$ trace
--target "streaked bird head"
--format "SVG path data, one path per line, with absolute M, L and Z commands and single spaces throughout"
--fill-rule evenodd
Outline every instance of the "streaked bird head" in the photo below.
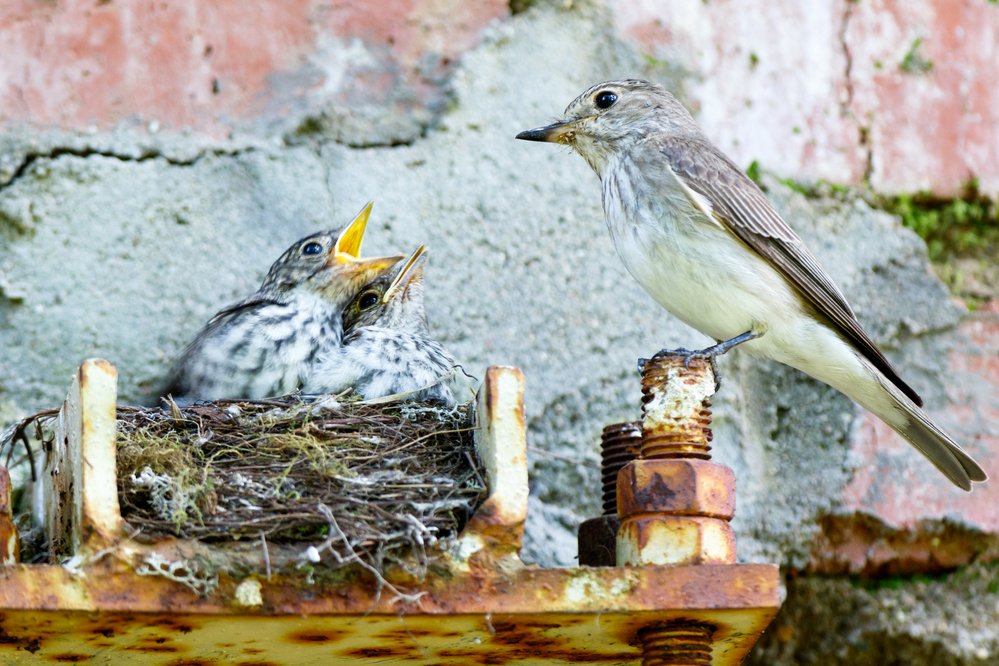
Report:
M 343 326 L 345 336 L 349 336 L 352 331 L 369 325 L 401 331 L 416 332 L 426 332 L 428 328 L 424 305 L 422 280 L 424 272 L 422 258 L 425 247 L 421 245 L 406 260 L 394 274 L 385 274 L 373 280 L 363 287 L 344 309 Z
M 279 298 L 302 292 L 317 294 L 339 305 L 345 302 L 365 284 L 390 271 L 403 257 L 395 256 L 360 258 L 360 249 L 373 202 L 369 202 L 344 229 L 335 229 L 314 233 L 299 240 L 286 250 L 271 267 L 260 288 L 260 292 Z
M 517 135 L 518 139 L 559 143 L 570 146 L 584 158 L 599 175 L 610 158 L 651 135 L 658 133 L 680 133 L 699 132 L 696 124 L 684 107 L 662 86 L 648 81 L 631 79 L 605 82 L 592 86 L 568 105 L 560 119 L 550 125 L 522 132 Z

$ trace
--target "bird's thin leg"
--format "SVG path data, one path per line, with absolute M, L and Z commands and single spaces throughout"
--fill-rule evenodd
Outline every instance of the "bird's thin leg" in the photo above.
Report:
M 684 357 L 685 367 L 689 368 L 690 361 L 695 358 L 707 359 L 710 363 L 715 376 L 716 391 L 720 386 L 721 378 L 717 363 L 717 357 L 724 354 L 733 348 L 747 341 L 760 337 L 763 333 L 750 330 L 727 340 L 721 341 L 714 345 L 700 350 L 689 350 L 682 348 L 670 350 L 663 349 L 656 353 L 652 358 L 659 358 L 676 355 Z M 639 359 L 639 373 L 645 365 L 646 359 Z
M 727 340 L 719 342 L 714 345 L 692 353 L 694 357 L 714 358 L 723 354 L 735 347 L 743 343 L 757 338 L 762 336 L 762 332 L 757 332 L 750 330 Z

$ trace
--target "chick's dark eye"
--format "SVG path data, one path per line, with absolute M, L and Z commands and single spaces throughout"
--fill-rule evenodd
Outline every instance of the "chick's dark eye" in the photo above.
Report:
M 379 300 L 378 294 L 374 292 L 367 292 L 360 297 L 358 304 L 361 310 L 365 310 L 375 306 Z
M 601 109 L 606 109 L 613 105 L 617 101 L 618 97 L 614 92 L 605 89 L 604 91 L 598 92 L 594 99 L 594 102 L 597 107 Z
M 314 256 L 320 254 L 323 250 L 323 245 L 317 242 L 310 242 L 302 246 L 301 253 L 306 256 Z

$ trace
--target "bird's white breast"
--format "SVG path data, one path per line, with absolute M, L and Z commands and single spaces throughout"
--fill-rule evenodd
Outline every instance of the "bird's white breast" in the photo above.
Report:
M 661 305 L 688 325 L 717 340 L 728 339 L 749 330 L 776 332 L 792 323 L 786 319 L 801 315 L 801 307 L 797 296 L 778 273 L 716 220 L 703 214 L 664 162 L 659 161 L 653 174 L 628 159 L 620 159 L 610 162 L 602 175 L 604 209 L 607 223 L 617 250 L 628 270 Z M 772 342 L 761 339 L 751 343 L 759 354 Z

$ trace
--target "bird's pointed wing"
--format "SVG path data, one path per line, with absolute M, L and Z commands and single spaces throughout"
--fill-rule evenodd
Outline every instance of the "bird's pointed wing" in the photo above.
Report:
M 697 138 L 669 138 L 662 141 L 661 149 L 671 168 L 687 191 L 693 203 L 722 224 L 753 250 L 771 263 L 820 315 L 824 317 L 896 386 L 918 405 L 923 404 L 917 393 L 899 377 L 886 358 L 860 325 L 844 296 L 797 235 L 780 216 L 755 184 L 733 163 L 716 148 L 705 140 Z
M 196 357 L 204 343 L 211 338 L 221 329 L 230 324 L 244 313 L 252 311 L 266 305 L 280 305 L 279 301 L 262 296 L 258 293 L 227 307 L 215 314 L 185 348 L 174 364 L 168 377 L 165 387 L 161 390 L 160 395 L 182 395 L 186 389 L 184 377 L 188 371 L 187 367 L 192 358 Z
M 215 329 L 226 321 L 244 311 L 256 309 L 263 306 L 270 305 L 281 305 L 281 301 L 255 294 L 243 300 L 224 308 L 215 314 L 205 326 L 205 331 Z

